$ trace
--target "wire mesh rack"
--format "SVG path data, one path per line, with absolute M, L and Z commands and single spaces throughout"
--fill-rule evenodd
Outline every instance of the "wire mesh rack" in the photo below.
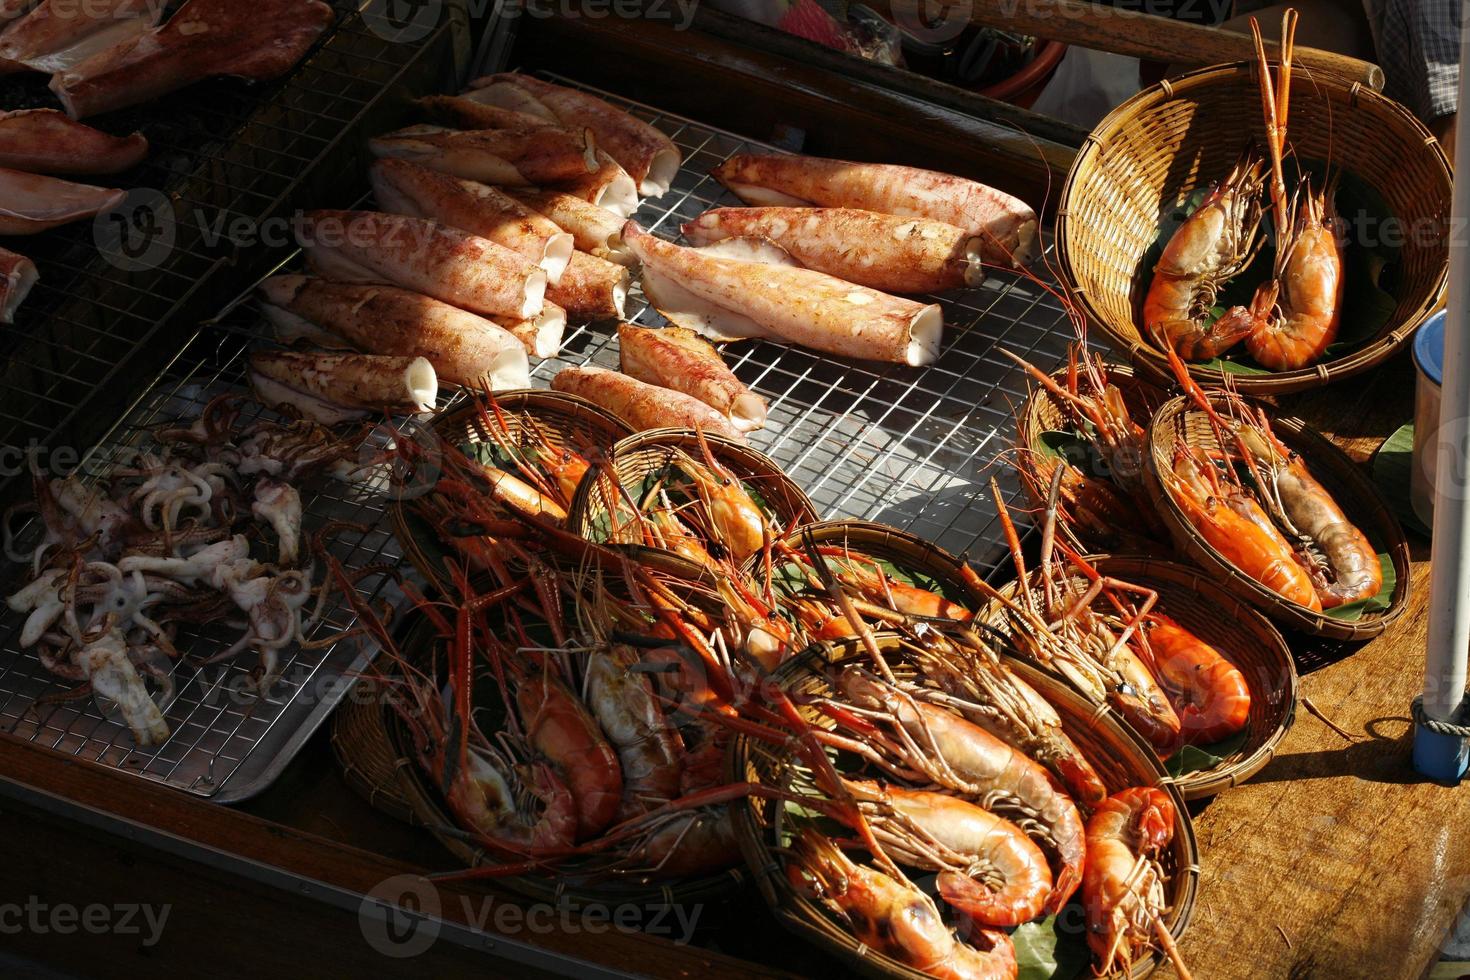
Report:
M 946 324 L 943 348 L 937 363 L 919 368 L 843 360 L 759 340 L 726 345 L 725 358 L 740 379 L 769 400 L 766 428 L 750 434 L 751 445 L 767 454 L 810 495 L 822 517 L 875 520 L 915 533 L 988 569 L 1004 549 L 987 483 L 993 474 L 1007 503 L 1015 501 L 1020 487 L 1011 467 L 993 465 L 997 455 L 1014 444 L 1014 412 L 1026 395 L 1025 374 L 999 351 L 1003 347 L 1046 370 L 1060 362 L 1074 335 L 1054 286 L 997 269 L 978 287 L 929 298 L 943 306 Z M 598 95 L 665 131 L 680 149 L 685 162 L 667 195 L 644 202 L 634 217 L 644 228 L 676 240 L 680 224 L 711 208 L 742 204 L 708 173 L 731 156 L 743 152 L 775 152 L 775 148 L 600 91 Z M 616 369 L 619 357 L 615 334 L 607 324 L 589 324 L 570 333 L 560 356 L 540 362 L 533 371 L 533 383 L 544 384 L 563 366 L 589 364 Z M 663 322 L 636 287 L 629 299 L 630 321 L 648 324 Z M 566 85 L 574 80 L 547 76 Z
M 25 490 L 17 457 L 30 450 L 60 454 L 63 467 L 102 436 L 136 386 L 121 379 L 152 376 L 187 337 L 187 327 L 221 306 L 215 272 L 260 254 L 259 239 L 276 227 L 302 193 L 329 189 L 308 180 L 344 149 L 342 137 L 414 74 L 418 85 L 441 84 L 451 59 L 444 54 L 458 25 L 447 15 L 422 36 L 393 33 L 375 12 L 382 0 L 332 0 L 338 18 L 291 74 L 260 86 L 227 79 L 205 81 L 146 105 L 109 114 L 97 122 L 111 133 L 144 132 L 152 146 L 148 160 L 130 172 L 96 180 L 129 190 L 124 205 L 96 219 L 3 244 L 32 258 L 42 274 L 12 326 L 0 325 L 0 437 L 0 500 L 13 500 Z M 7 109 L 58 106 L 40 74 L 0 78 L 0 107 Z M 423 0 L 423 5 L 440 10 L 437 0 Z
M 725 348 L 734 371 L 771 403 L 767 426 L 751 439 L 807 490 L 824 516 L 879 520 L 918 533 L 987 567 L 996 561 L 1002 548 L 986 483 L 995 458 L 1013 438 L 1012 408 L 1025 396 L 1025 378 L 998 350 L 1001 345 L 1046 368 L 1060 360 L 1071 337 L 1063 309 L 1048 289 L 1023 277 L 999 272 L 980 286 L 941 298 L 948 325 L 939 362 L 919 369 L 843 361 L 765 342 L 742 342 Z M 283 654 L 282 678 L 267 695 L 257 695 L 248 683 L 255 664 L 249 655 L 208 667 L 177 666 L 177 694 L 165 712 L 174 733 L 160 748 L 134 748 L 126 727 L 108 718 L 93 700 L 43 704 L 63 689 L 33 654 L 18 648 L 19 617 L 0 615 L 0 728 L 75 755 L 219 800 L 239 800 L 264 787 L 350 688 L 352 679 L 370 652 L 351 640 Z M 105 442 L 86 457 L 87 473 L 105 473 L 110 461 L 139 447 L 158 422 L 193 418 L 214 395 L 243 389 L 244 355 L 264 331 L 254 304 L 239 297 L 194 331 L 154 382 L 135 398 Z M 707 173 L 734 152 L 772 149 L 711 127 L 601 92 L 597 93 L 669 133 L 686 160 L 669 194 L 641 206 L 636 220 L 665 237 L 676 237 L 678 224 L 712 206 L 737 203 Z M 330 549 L 349 569 L 401 561 L 385 515 L 387 481 L 376 475 L 355 483 L 332 485 L 304 502 L 307 529 L 337 520 L 366 528 L 335 536 Z M 567 363 L 617 367 L 616 337 L 611 324 L 592 324 L 571 331 L 561 355 L 535 365 L 533 383 L 542 387 Z M 351 613 L 340 605 L 331 610 L 313 636 L 327 638 L 352 628 Z M 225 645 L 229 639 L 203 633 L 177 641 L 197 658 Z M 369 601 L 394 597 L 390 578 L 365 579 L 359 590 Z M 659 322 L 635 287 L 628 310 L 635 322 Z M 1008 467 L 992 468 L 1009 500 L 1019 489 Z

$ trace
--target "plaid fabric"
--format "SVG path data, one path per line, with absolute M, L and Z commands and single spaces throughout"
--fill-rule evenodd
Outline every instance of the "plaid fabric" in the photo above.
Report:
M 1378 61 L 1386 76 L 1385 94 L 1405 104 L 1427 122 L 1456 111 L 1459 85 L 1459 44 L 1460 0 L 1363 0 L 1373 32 Z

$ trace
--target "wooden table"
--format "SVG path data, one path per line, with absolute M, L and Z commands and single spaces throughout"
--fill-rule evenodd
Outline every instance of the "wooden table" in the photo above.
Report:
M 0 907 L 33 896 L 48 904 L 172 903 L 172 913 L 160 943 L 146 946 L 137 934 L 6 933 L 1 949 L 73 971 L 154 976 L 207 971 L 217 976 L 380 974 L 386 976 L 608 971 L 708 978 L 832 972 L 832 963 L 783 934 L 749 895 L 702 911 L 697 948 L 628 931 L 498 926 L 493 914 L 480 934 L 459 929 L 510 898 L 489 886 L 437 886 L 445 932 L 427 951 L 408 959 L 379 955 L 364 937 L 376 920 L 362 912 L 362 894 L 397 876 L 451 868 L 454 860 L 426 835 L 376 813 L 351 792 L 334 766 L 322 732 L 269 792 L 240 809 L 226 809 L 0 736 Z M 1424 975 L 1470 893 L 1470 851 L 1455 838 L 1470 822 L 1470 792 L 1423 783 L 1411 771 L 1409 704 L 1421 682 L 1425 636 L 1427 548 L 1419 541 L 1413 606 L 1384 637 L 1355 649 L 1294 640 L 1304 659 L 1303 699 L 1348 734 L 1347 738 L 1304 709 L 1271 764 L 1249 782 L 1196 809 L 1203 870 L 1193 924 L 1181 950 L 1198 978 L 1418 978 Z M 718 105 L 724 126 L 764 139 L 794 112 L 826 153 L 874 156 L 885 148 L 927 165 L 972 170 L 971 149 L 995 137 L 986 122 L 747 51 L 731 51 L 689 35 L 660 40 L 615 20 L 545 26 L 526 47 L 524 64 L 540 53 L 576 62 L 594 83 L 611 68 L 589 55 L 616 45 L 621 90 L 651 102 L 700 102 L 704 84 L 737 85 L 762 97 Z M 1412 369 L 1403 355 L 1375 374 L 1285 402 L 1360 461 L 1411 414 Z M 1019 193 L 1054 182 L 1067 167 L 1066 149 L 1044 138 L 1001 147 L 994 181 Z M 686 62 L 675 65 L 666 47 L 682 51 Z

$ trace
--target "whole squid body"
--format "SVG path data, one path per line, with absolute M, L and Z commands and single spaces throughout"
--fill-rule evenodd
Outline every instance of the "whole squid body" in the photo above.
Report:
M 248 4 L 233 0 L 190 0 L 164 23 L 56 71 L 49 84 L 70 116 L 81 118 L 137 104 L 177 90 L 205 78 L 225 75 L 253 81 L 271 80 L 291 70 L 335 18 L 332 8 L 319 0 L 257 0 Z M 142 0 L 147 7 L 162 9 L 156 0 Z
M 153 28 L 165 6 L 153 0 L 62 0 L 5 0 L 0 6 L 0 25 L 10 22 L 0 35 L 0 62 L 9 62 L 12 70 L 57 72 L 69 69 L 104 51 L 129 43 Z
M 629 217 L 638 207 L 638 187 L 634 179 L 618 162 L 597 144 L 593 129 L 586 127 L 564 127 L 553 118 L 507 108 L 479 100 L 493 95 L 492 90 L 485 89 L 458 96 L 431 96 L 420 99 L 418 103 L 431 117 L 446 125 L 463 130 L 520 130 L 545 129 L 580 132 L 593 147 L 592 158 L 594 169 L 554 183 L 558 188 L 621 219 Z
M 587 128 L 593 132 L 600 146 L 633 178 L 641 195 L 655 197 L 667 191 L 677 173 L 681 160 L 680 152 L 668 136 L 653 126 L 593 95 L 521 74 L 499 74 L 472 81 L 468 94 L 469 98 L 547 119 L 569 128 Z
M 432 125 L 415 125 L 370 139 L 369 147 L 376 156 L 409 160 L 460 178 L 501 186 L 531 186 L 572 182 L 595 173 L 598 168 L 595 140 L 589 130 L 575 131 L 551 127 L 503 129 L 456 130 Z
M 638 431 L 666 427 L 696 429 L 726 437 L 743 444 L 746 440 L 744 434 L 733 426 L 723 414 L 696 398 L 686 394 L 640 381 L 621 373 L 590 365 L 563 368 L 552 378 L 551 387 L 555 390 L 577 395 L 595 403 L 627 421 Z
M 636 261 L 621 239 L 624 220 L 612 212 L 566 192 L 553 190 L 528 190 L 512 189 L 508 193 L 524 206 L 542 215 L 573 236 L 576 249 L 619 264 L 630 265 Z
M 559 282 L 547 290 L 548 300 L 565 309 L 569 317 L 588 320 L 623 319 L 626 299 L 632 276 L 626 267 L 580 251 L 574 251 Z
M 983 280 L 983 240 L 954 225 L 922 218 L 903 217 L 854 208 L 747 207 L 714 209 L 681 226 L 684 238 L 700 246 L 732 238 L 757 237 L 773 241 L 804 266 L 869 288 L 896 293 L 928 293 L 979 285 Z
M 681 327 L 649 328 L 623 323 L 618 328 L 621 371 L 634 379 L 685 393 L 700 400 L 725 415 L 736 429 L 746 432 L 763 427 L 767 413 L 767 403 L 736 377 L 710 343 L 691 331 Z
M 39 277 L 35 265 L 25 256 L 0 248 L 0 323 L 12 323 L 16 312 Z
M 476 314 L 526 319 L 542 312 L 548 275 L 521 255 L 480 236 L 434 222 L 408 216 L 362 211 L 309 211 L 297 232 L 312 271 L 337 281 L 386 282 L 430 296 Z
M 559 282 L 575 247 L 573 237 L 545 217 L 525 207 L 497 189 L 478 182 L 457 177 L 403 159 L 385 158 L 374 161 L 369 173 L 377 202 L 386 211 L 433 220 L 478 235 L 519 253 L 546 271 L 549 286 Z
M 30 109 L 0 113 L 0 166 L 34 173 L 76 175 L 110 174 L 130 169 L 145 160 L 149 147 L 147 139 L 139 132 L 126 137 L 115 137 L 74 120 L 54 109 Z
M 347 353 L 308 353 L 285 351 L 257 351 L 250 355 L 248 369 L 250 383 L 261 403 L 274 407 L 289 406 L 306 418 L 328 425 L 381 413 L 412 413 L 432 411 L 439 387 L 433 366 L 426 358 Z
M 785 251 L 768 242 L 736 238 L 697 250 L 665 242 L 630 221 L 624 228 L 623 239 L 643 264 L 643 289 L 651 304 L 671 322 L 719 341 L 762 337 L 848 357 L 918 366 L 932 363 L 938 356 L 944 319 L 938 304 L 923 304 L 856 285 L 817 271 L 798 267 Z
M 258 289 L 263 311 L 283 344 L 305 339 L 327 348 L 351 347 L 373 354 L 428 358 L 440 379 L 456 384 L 502 390 L 529 387 L 529 365 L 526 348 L 516 337 L 492 321 L 418 293 L 388 285 L 343 283 L 297 275 L 280 275 L 265 280 Z
M 0 167 L 0 235 L 26 235 L 39 233 L 71 222 L 86 219 L 116 207 L 126 199 L 126 192 L 116 189 L 108 189 Z
M 761 206 L 809 206 L 854 208 L 907 217 L 925 218 L 953 225 L 982 240 L 981 257 L 987 262 L 1007 266 L 1021 265 L 1029 258 L 1036 239 L 1037 217 L 1033 209 L 1020 200 L 988 186 L 950 174 L 899 165 L 863 163 L 802 156 L 736 154 L 712 171 L 713 175 L 746 203 Z

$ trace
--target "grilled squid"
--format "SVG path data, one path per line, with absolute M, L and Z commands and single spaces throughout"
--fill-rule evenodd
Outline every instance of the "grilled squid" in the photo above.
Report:
M 985 275 L 980 262 L 983 240 L 953 225 L 922 218 L 903 217 L 850 208 L 745 207 L 713 209 L 681 227 L 684 237 L 696 245 L 706 245 L 732 238 L 749 237 L 765 238 L 782 247 L 805 267 L 878 290 L 900 293 L 928 293 L 979 285 Z
M 432 410 L 439 386 L 432 364 L 425 358 L 358 354 L 261 351 L 250 355 L 248 377 L 260 401 L 273 407 L 291 406 L 304 417 L 325 424 L 332 424 L 377 413 L 413 413 Z
M 138 132 L 126 137 L 115 137 L 73 120 L 54 109 L 30 109 L 0 113 L 0 166 L 37 173 L 76 175 L 110 174 L 130 169 L 145 160 L 149 147 L 147 139 Z
M 35 265 L 25 256 L 0 248 L 0 323 L 12 323 L 16 312 L 39 277 Z
M 451 175 L 494 185 L 527 186 L 573 182 L 597 172 L 596 142 L 588 131 L 576 132 L 547 127 L 522 129 L 454 130 L 432 125 L 418 125 L 371 139 L 370 148 L 378 157 L 395 157 L 416 162 Z
M 687 329 L 676 327 L 653 329 L 624 323 L 619 325 L 618 334 L 622 372 L 637 380 L 682 392 L 696 398 L 725 415 L 736 429 L 745 433 L 763 427 L 767 413 L 766 402 L 736 377 L 710 343 Z
M 455 177 L 406 160 L 387 158 L 376 161 L 369 170 L 377 203 L 387 211 L 440 222 L 480 236 L 520 254 L 546 272 L 549 286 L 559 283 L 574 249 L 573 237 L 546 218 L 529 209 L 497 189 L 478 182 Z
M 789 343 L 843 356 L 918 366 L 933 362 L 938 357 L 943 323 L 941 307 L 897 297 L 795 265 L 788 254 L 775 245 L 736 238 L 702 249 L 686 248 L 660 240 L 630 221 L 624 228 L 623 239 L 643 264 L 643 290 L 654 307 L 675 325 L 686 327 L 718 341 L 757 337 Z
M 627 421 L 636 431 L 665 427 L 696 428 L 744 443 L 746 438 L 724 415 L 692 396 L 637 380 L 615 371 L 588 365 L 563 368 L 551 381 L 552 388 L 588 399 Z
M 438 376 L 449 383 L 501 390 L 529 386 L 529 362 L 521 340 L 493 321 L 423 295 L 389 285 L 342 283 L 299 275 L 284 275 L 269 278 L 258 287 L 263 310 L 282 344 L 305 340 L 327 348 L 355 348 L 372 354 L 428 358 Z M 546 325 L 558 347 L 565 316 Z M 547 305 L 538 317 L 555 310 Z
M 808 206 L 855 208 L 908 217 L 925 218 L 953 225 L 981 239 L 983 260 L 1004 266 L 1019 265 L 1029 257 L 1037 232 L 1037 215 L 1026 203 L 991 187 L 953 175 L 913 167 L 844 161 L 803 156 L 736 154 L 715 169 L 712 174 L 749 205 Z
M 465 310 L 487 316 L 531 317 L 541 312 L 547 281 L 547 273 L 516 253 L 478 235 L 422 219 L 362 211 L 310 211 L 298 236 L 313 272 L 341 282 L 387 282 L 425 294 Z

